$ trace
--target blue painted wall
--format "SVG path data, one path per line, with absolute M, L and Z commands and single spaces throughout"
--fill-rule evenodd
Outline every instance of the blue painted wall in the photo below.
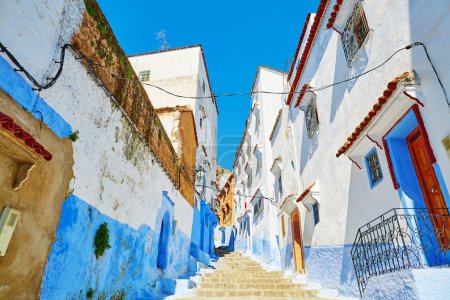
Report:
M 44 122 L 58 137 L 63 138 L 69 136 L 72 132 L 71 126 L 39 96 L 37 94 L 32 88 L 29 83 L 20 76 L 11 66 L 6 60 L 0 57 L 0 87 L 4 92 L 10 96 L 25 110 L 31 112 L 35 118 Z
M 74 195 L 69 196 L 63 204 L 60 223 L 56 233 L 56 239 L 51 250 L 43 278 L 41 299 L 70 299 L 77 298 L 81 293 L 82 299 L 89 288 L 93 288 L 96 292 L 96 297 L 103 294 L 108 298 L 114 293 L 123 289 L 126 293 L 126 299 L 150 298 L 162 293 L 163 288 L 161 278 L 173 278 L 182 277 L 188 273 L 190 238 L 178 230 L 169 237 L 167 268 L 163 271 L 157 269 L 159 230 L 163 216 L 167 213 L 173 221 L 173 204 L 168 196 L 164 194 L 156 223 L 157 231 L 146 225 L 141 225 L 137 230 L 125 224 L 116 221 L 103 214 L 85 202 Z M 96 233 L 100 225 L 104 222 L 108 223 L 111 247 L 99 259 L 95 259 L 93 241 Z
M 425 202 L 408 147 L 406 140 L 407 136 L 418 126 L 418 122 L 412 110 L 396 126 L 386 138 L 386 141 L 388 145 L 394 171 L 397 180 L 400 187 L 398 191 L 403 207 L 411 209 L 404 211 L 408 214 L 415 214 L 413 208 L 426 208 Z M 411 222 L 412 218 L 407 220 L 411 231 L 414 243 L 423 247 L 428 250 L 423 257 L 415 257 L 411 255 L 415 259 L 424 260 L 422 262 L 431 266 L 448 262 L 450 259 L 450 253 L 442 253 L 437 240 L 433 231 L 433 226 L 429 219 L 417 218 L 417 222 Z M 434 167 L 445 198 L 448 199 L 448 193 L 440 171 L 438 163 L 435 163 Z M 421 235 L 413 233 L 420 230 Z M 424 236 L 424 238 L 419 237 Z
M 210 265 L 210 259 L 214 257 L 214 231 L 216 226 L 218 222 L 217 218 L 205 200 L 200 200 L 200 211 L 194 207 L 194 211 L 192 228 L 191 239 L 190 252 L 191 256 L 206 265 Z

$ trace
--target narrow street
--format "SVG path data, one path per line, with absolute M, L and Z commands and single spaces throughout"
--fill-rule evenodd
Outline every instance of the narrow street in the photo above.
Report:
M 315 296 L 318 291 L 312 290 L 306 290 L 304 284 L 293 283 L 291 279 L 286 278 L 283 271 L 267 271 L 261 267 L 259 263 L 243 255 L 243 252 L 231 252 L 219 257 L 218 262 L 214 264 L 214 269 L 204 273 L 196 284 L 196 288 L 191 291 L 192 297 L 170 299 L 229 299 L 231 298 L 240 299 L 320 299 Z
M 224 1 L 0 0 L 0 300 L 296 299 L 450 300 L 450 0 L 230 0 Z

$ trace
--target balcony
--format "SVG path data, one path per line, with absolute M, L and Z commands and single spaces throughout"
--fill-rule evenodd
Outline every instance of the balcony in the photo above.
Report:
M 405 269 L 415 269 L 439 267 L 450 267 L 450 216 L 447 208 L 419 209 L 393 209 L 359 228 L 351 252 L 352 259 L 359 289 L 362 296 L 370 278 Z

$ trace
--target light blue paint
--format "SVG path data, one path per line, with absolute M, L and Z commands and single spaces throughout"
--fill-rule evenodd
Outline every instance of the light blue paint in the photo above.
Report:
M 171 222 L 170 220 L 170 216 L 168 212 L 167 211 L 164 215 L 161 225 L 158 246 L 158 250 L 157 267 L 161 269 L 165 269 L 167 266 L 167 261 L 168 247 L 170 232 L 170 226 Z
M 281 269 L 295 271 L 295 266 L 293 256 L 293 242 L 289 243 L 284 247 L 280 249 L 280 253 Z
M 418 127 L 418 122 L 413 111 L 410 111 L 393 129 L 385 138 L 391 158 L 395 176 L 400 187 L 398 191 L 403 207 L 411 209 L 406 211 L 409 214 L 415 214 L 414 208 L 426 208 L 425 202 L 408 147 L 406 139 L 414 129 Z M 410 230 L 420 231 L 422 235 L 411 234 L 415 244 L 420 245 L 428 250 L 423 257 L 418 258 L 424 263 L 433 266 L 444 263 L 450 259 L 450 253 L 442 253 L 437 240 L 433 231 L 433 226 L 430 220 L 422 218 L 416 218 L 416 223 L 410 219 L 407 220 Z M 439 168 L 437 162 L 434 167 L 437 176 L 442 190 L 446 194 L 446 199 L 448 199 L 448 194 L 446 186 Z
M 194 207 L 194 212 L 191 237 L 190 255 L 199 261 L 206 265 L 210 265 L 210 259 L 215 258 L 214 251 L 214 229 L 218 222 L 216 215 L 212 212 L 211 208 L 205 200 L 200 200 L 200 211 Z
M 108 298 L 116 291 L 123 289 L 126 293 L 126 299 L 148 299 L 162 294 L 163 290 L 162 278 L 180 278 L 188 275 L 190 262 L 189 253 L 190 239 L 178 229 L 174 235 L 170 235 L 168 246 L 167 266 L 163 273 L 157 267 L 159 233 L 146 225 L 142 225 L 136 230 L 126 224 L 120 223 L 102 214 L 96 209 L 74 195 L 70 195 L 63 204 L 60 221 L 56 234 L 56 238 L 51 250 L 43 277 L 41 299 L 66 299 L 83 298 L 89 288 L 93 288 L 96 292 L 96 297 L 103 293 Z M 94 254 L 93 239 L 100 225 L 104 222 L 108 223 L 111 247 L 97 260 Z M 173 220 L 173 206 L 166 193 L 163 194 L 155 226 L 158 229 L 167 212 Z
M 369 279 L 366 289 L 363 295 L 363 299 L 383 299 L 402 300 L 406 299 L 411 300 L 447 300 L 450 293 L 450 268 L 435 269 L 434 267 L 429 269 L 417 269 L 403 270 L 375 277 Z
M 35 118 L 42 121 L 60 138 L 67 138 L 72 132 L 71 126 L 39 96 L 32 89 L 29 83 L 18 74 L 4 58 L 0 57 L 0 89 L 10 96 L 25 110 L 31 112 Z
M 378 154 L 376 149 L 375 147 L 367 153 L 365 157 L 365 161 L 368 178 L 371 189 L 372 189 L 377 185 L 383 180 L 383 174 L 381 169 L 381 165 L 380 164 L 381 178 L 375 182 L 372 182 L 372 178 L 369 161 L 368 159 L 370 155 L 371 155 L 375 152 L 377 156 L 377 160 L 378 158 Z
M 325 288 L 341 289 L 341 293 L 349 296 L 358 294 L 358 289 L 350 254 L 352 245 L 337 245 L 335 246 L 323 246 L 317 247 L 305 246 L 304 248 L 305 270 L 309 280 L 322 283 L 320 284 Z

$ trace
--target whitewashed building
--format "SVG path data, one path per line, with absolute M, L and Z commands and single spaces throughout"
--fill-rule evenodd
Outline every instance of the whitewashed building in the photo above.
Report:
M 306 274 L 303 279 L 348 296 L 360 296 L 370 299 L 444 299 L 448 296 L 450 221 L 448 216 L 450 175 L 449 139 L 450 129 L 450 107 L 448 96 L 450 78 L 448 54 L 450 31 L 449 3 L 445 1 L 389 1 L 321 0 L 317 13 L 308 15 L 288 77 L 287 96 L 270 138 L 272 146 L 271 172 L 275 177 L 275 198 L 278 204 L 278 231 L 280 254 L 280 268 Z
M 14 153 L 4 147 L 4 137 L 12 140 L 17 152 L 37 150 L 35 171 L 30 168 L 18 191 L 10 191 L 8 177 L 3 177 L 0 208 L 3 213 L 9 207 L 21 213 L 6 254 L 0 262 L 0 299 L 127 298 L 131 299 L 154 298 L 189 285 L 189 280 L 175 281 L 181 277 L 185 278 L 197 271 L 198 261 L 208 264 L 213 243 L 212 230 L 201 230 L 201 224 L 214 225 L 214 218 L 194 200 L 196 157 L 204 151 L 208 180 L 215 180 L 215 143 L 217 111 L 212 98 L 192 104 L 159 101 L 157 95 L 148 97 L 116 39 L 97 3 L 93 0 L 33 1 L 20 2 L 7 0 L 0 3 L 0 97 L 1 125 L 12 130 L 1 132 L 1 155 Z M 189 48 L 195 56 L 190 62 L 190 85 L 184 86 L 178 81 L 176 94 L 212 95 L 200 47 Z M 98 252 L 97 235 L 102 227 L 107 229 L 103 234 L 102 252 Z M 9 154 L 8 165 L 12 166 L 15 158 Z M 173 105 L 174 110 L 156 110 Z M 156 66 L 152 75 L 159 76 Z
M 277 226 L 272 222 L 276 217 L 276 210 L 274 204 L 274 197 L 273 176 L 270 175 L 272 151 L 269 138 L 273 125 L 282 106 L 282 97 L 278 94 L 257 93 L 260 91 L 271 91 L 281 93 L 284 88 L 287 74 L 265 66 L 260 66 L 257 71 L 252 89 L 253 94 L 251 99 L 252 107 L 246 123 L 246 127 L 234 161 L 236 203 L 235 214 L 237 218 L 237 228 L 236 249 L 247 250 L 259 257 L 267 264 L 279 265 L 279 252 L 277 244 Z
M 217 129 L 218 109 L 217 104 L 212 92 L 204 54 L 201 44 L 177 48 L 173 48 L 128 56 L 130 61 L 136 73 L 143 84 L 147 93 L 152 100 L 152 104 L 158 109 L 168 107 L 182 106 L 187 105 L 193 110 L 199 145 L 197 149 L 197 171 L 203 168 L 204 172 L 199 171 L 197 176 L 196 185 L 204 200 L 211 204 L 216 194 L 215 187 L 217 167 Z M 196 202 L 200 202 L 200 195 L 196 194 Z M 180 97 L 169 94 L 161 89 L 177 95 L 184 96 Z

